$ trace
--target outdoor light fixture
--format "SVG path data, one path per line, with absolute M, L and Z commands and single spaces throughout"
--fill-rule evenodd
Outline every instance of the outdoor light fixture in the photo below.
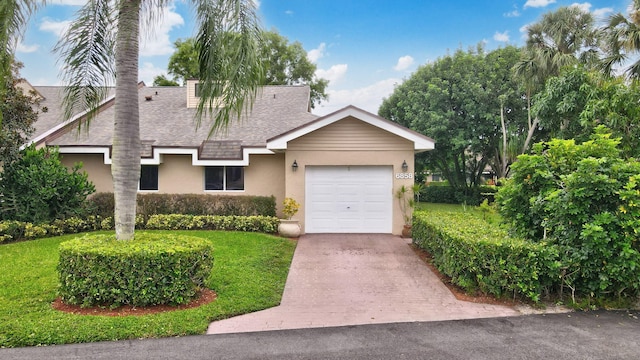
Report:
M 405 162 L 404 160 L 401 166 L 403 172 L 407 172 L 408 170 L 408 164 L 406 163 L 406 159 Z
M 294 171 L 295 172 L 298 168 L 298 164 L 296 160 L 294 160 L 294 162 L 292 164 L 292 171 Z

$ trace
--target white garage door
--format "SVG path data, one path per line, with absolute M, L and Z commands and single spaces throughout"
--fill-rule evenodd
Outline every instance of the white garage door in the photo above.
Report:
M 306 190 L 305 213 L 305 232 L 310 233 L 392 233 L 392 166 L 306 166 L 305 181 Z

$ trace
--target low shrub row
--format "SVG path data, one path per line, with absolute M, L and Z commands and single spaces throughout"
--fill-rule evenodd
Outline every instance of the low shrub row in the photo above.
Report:
M 132 241 L 117 241 L 113 235 L 91 234 L 60 244 L 60 257 L 58 268 L 60 285 L 59 294 L 64 303 L 85 306 L 107 305 L 114 308 L 122 305 L 145 306 L 164 304 L 184 304 L 196 297 L 205 286 L 206 279 L 210 276 L 213 264 L 213 247 L 206 239 L 178 235 L 141 233 Z
M 450 277 L 453 283 L 470 292 L 479 291 L 499 297 L 512 296 L 516 298 L 524 298 L 538 302 L 543 294 L 559 283 L 560 273 L 559 251 L 557 247 L 542 243 L 534 243 L 510 237 L 507 232 L 497 227 L 489 226 L 482 220 L 470 214 L 454 212 L 415 212 L 412 231 L 414 244 L 432 254 L 434 263 L 440 271 Z
M 431 184 L 422 188 L 420 195 L 420 201 L 435 203 L 460 204 L 465 204 L 475 206 L 479 206 L 486 198 L 489 202 L 493 202 L 494 195 L 497 191 L 496 186 L 483 186 L 468 188 L 464 191 L 450 186 L 435 186 Z
M 176 230 L 216 230 L 239 231 L 269 233 L 276 233 L 279 222 L 278 218 L 270 216 L 212 216 L 208 215 L 200 216 L 174 214 L 170 215 L 153 215 L 146 221 L 143 215 L 136 216 L 136 229 Z M 11 221 L 0 221 L 0 243 L 34 239 L 89 231 L 104 230 L 114 230 L 114 224 L 113 217 L 90 216 L 86 218 L 70 218 L 63 220 L 56 220 L 50 224 L 35 225 L 29 222 Z
M 276 207 L 275 196 L 242 196 L 198 194 L 137 194 L 137 213 L 146 219 L 152 215 L 159 214 L 215 215 L 222 216 L 276 216 Z M 114 211 L 114 193 L 97 193 L 87 200 L 94 215 L 105 217 L 111 216 Z

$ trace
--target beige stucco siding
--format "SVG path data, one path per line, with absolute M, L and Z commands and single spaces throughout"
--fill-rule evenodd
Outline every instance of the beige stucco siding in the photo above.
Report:
M 304 228 L 305 211 L 304 207 L 305 197 L 305 166 L 342 165 L 366 165 L 393 166 L 393 175 L 402 172 L 402 164 L 405 160 L 409 167 L 409 172 L 414 172 L 414 147 L 412 142 L 370 125 L 354 119 L 347 118 L 301 137 L 288 143 L 285 162 L 287 174 L 286 185 L 286 195 L 293 198 L 303 205 L 295 218 L 300 219 L 303 232 Z M 400 234 L 404 224 L 397 200 L 393 200 L 392 234 Z M 397 179 L 393 177 L 393 189 L 394 193 L 401 185 L 412 186 L 413 179 Z M 291 167 L 294 160 L 298 163 L 298 170 L 294 172 Z
M 158 193 L 200 193 L 234 195 L 246 195 L 275 196 L 278 207 L 282 202 L 285 192 L 284 167 L 284 154 L 277 154 L 273 155 L 251 155 L 249 159 L 249 166 L 245 167 L 245 191 L 204 191 L 204 168 L 200 166 L 193 166 L 191 155 L 164 155 L 158 169 Z M 109 165 L 105 165 L 103 161 L 103 155 L 83 154 L 63 154 L 62 161 L 64 165 L 70 168 L 77 162 L 83 162 L 83 170 L 89 174 L 89 180 L 93 182 L 97 192 L 113 192 L 113 185 Z
M 81 162 L 83 165 L 82 170 L 88 174 L 88 178 L 94 185 L 96 189 L 96 192 L 113 192 L 113 186 L 110 165 L 105 165 L 103 160 L 104 158 L 102 154 L 61 154 L 61 161 L 67 168 L 72 168 L 75 163 Z

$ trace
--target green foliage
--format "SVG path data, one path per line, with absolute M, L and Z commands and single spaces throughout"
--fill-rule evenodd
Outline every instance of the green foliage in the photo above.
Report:
M 290 219 L 299 211 L 300 205 L 299 203 L 292 198 L 286 197 L 283 201 L 283 214 L 285 215 L 286 219 Z
M 328 84 L 328 80 L 315 77 L 316 65 L 308 60 L 307 53 L 299 42 L 289 43 L 287 39 L 274 30 L 270 31 L 263 31 L 259 51 L 265 74 L 263 85 L 293 85 L 306 84 L 310 86 L 311 92 L 310 97 L 311 103 L 312 109 L 322 101 L 327 99 L 326 88 Z M 175 42 L 176 51 L 169 57 L 168 72 L 176 79 L 181 79 L 185 84 L 187 79 L 199 79 L 198 54 L 194 38 L 190 38 L 185 40 L 179 39 Z
M 434 203 L 461 204 L 466 203 L 466 204 L 476 206 L 481 204 L 485 200 L 489 199 L 493 194 L 497 192 L 497 188 L 493 186 L 480 186 L 472 188 L 458 189 L 451 186 L 443 186 L 436 183 L 433 183 L 423 188 L 421 197 L 422 201 Z
M 19 159 L 5 166 L 0 181 L 0 193 L 2 197 L 0 204 L 0 218 L 6 220 L 15 220 L 32 222 L 38 224 L 72 216 L 83 216 L 86 212 L 84 205 L 87 196 L 96 191 L 93 185 L 87 178 L 87 174 L 79 171 L 83 165 L 77 164 L 69 171 L 60 161 L 57 150 L 49 148 L 36 149 L 32 146 L 25 149 Z
M 74 235 L 8 244 L 0 246 L 0 304 L 0 348 L 151 338 L 169 337 L 204 334 L 210 322 L 273 307 L 280 303 L 289 267 L 296 243 L 275 236 L 253 233 L 206 231 L 153 232 L 153 233 L 192 236 L 204 239 L 214 247 L 215 262 L 211 273 L 206 282 L 206 287 L 215 291 L 218 297 L 214 302 L 194 308 L 139 316 L 101 316 L 72 314 L 53 309 L 51 304 L 57 296 L 58 277 L 56 270 L 59 254 L 59 243 L 78 237 Z
M 162 74 L 155 77 L 153 82 L 153 86 L 179 86 L 181 85 L 177 82 L 173 80 L 168 79 Z
M 192 194 L 137 194 L 137 213 L 147 218 L 152 215 L 159 214 L 217 215 L 224 216 L 276 216 L 275 196 L 236 196 Z M 88 199 L 89 206 L 95 215 L 106 217 L 113 216 L 114 206 L 114 200 L 113 193 L 98 193 Z
M 504 115 L 508 134 L 519 134 L 526 133 L 527 121 L 526 104 L 518 90 L 518 84 L 512 77 L 511 68 L 518 61 L 520 52 L 516 47 L 507 47 L 487 53 L 480 46 L 477 50 L 459 51 L 422 66 L 408 79 L 396 87 L 392 95 L 383 101 L 378 115 L 435 139 L 436 149 L 418 155 L 416 161 L 443 175 L 454 188 L 462 189 L 480 184 L 485 165 L 501 163 L 496 158 L 502 143 L 501 111 Z
M 190 215 L 176 214 L 166 215 L 161 214 L 150 216 L 148 221 L 145 226 L 146 229 L 163 230 L 217 230 L 276 233 L 279 222 L 278 217 L 260 216 L 222 216 L 200 215 L 196 216 Z
M 638 202 L 640 196 L 637 180 L 640 176 L 640 163 L 634 160 L 628 161 L 623 160 L 617 147 L 619 140 L 611 139 L 605 128 L 598 128 L 592 140 L 579 144 L 571 140 L 553 140 L 547 143 L 535 144 L 532 155 L 522 155 L 513 168 L 513 176 L 499 192 L 497 198 L 502 216 L 508 220 L 513 232 L 534 241 L 543 239 L 560 247 L 562 255 L 563 282 L 575 295 L 598 299 L 615 297 L 622 298 L 632 298 L 640 295 L 640 248 L 637 242 L 640 225 Z
M 558 247 L 544 243 L 534 243 L 510 237 L 507 232 L 488 223 L 468 212 L 419 211 L 415 215 L 413 227 L 413 243 L 430 253 L 433 257 L 434 264 L 456 284 L 468 291 L 479 291 L 501 297 L 507 296 L 520 297 L 538 302 L 543 294 L 551 289 L 558 281 L 560 272 L 559 253 Z
M 12 73 L 8 76 L 1 78 L 3 83 L 0 88 L 4 89 L 4 94 L 0 98 L 0 164 L 8 164 L 18 159 L 20 151 L 20 147 L 27 142 L 27 140 L 34 130 L 33 125 L 37 119 L 37 112 L 34 110 L 38 104 L 37 100 L 29 94 L 24 94 L 21 89 L 17 86 L 20 80 L 18 72 L 21 65 L 13 63 Z
M 213 248 L 210 243 L 200 238 L 165 234 L 146 234 L 138 234 L 133 241 L 117 241 L 113 235 L 102 235 L 92 234 L 60 244 L 60 261 L 58 267 L 60 285 L 59 294 L 64 303 L 86 306 L 103 306 L 118 307 L 122 305 L 145 306 L 161 304 L 184 304 L 196 297 L 205 286 L 205 282 L 211 272 L 213 264 Z

